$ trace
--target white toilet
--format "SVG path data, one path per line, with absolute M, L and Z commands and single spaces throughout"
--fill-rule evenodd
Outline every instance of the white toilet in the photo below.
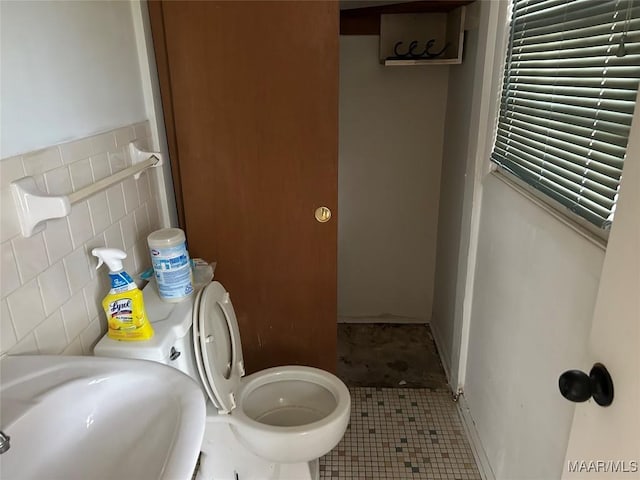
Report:
M 151 281 L 144 289 L 145 306 L 156 333 L 152 339 L 142 342 L 120 342 L 104 336 L 94 348 L 94 355 L 157 361 L 181 370 L 199 383 L 208 397 L 206 423 L 198 479 L 214 480 L 223 479 L 237 480 L 270 479 L 314 480 L 319 477 L 318 458 L 327 453 L 340 441 L 347 427 L 350 411 L 350 394 L 345 385 L 335 376 L 323 370 L 301 366 L 286 366 L 267 369 L 245 377 L 242 349 L 237 320 L 228 293 L 219 282 L 208 283 L 192 298 L 179 303 L 166 303 L 159 298 L 155 284 Z

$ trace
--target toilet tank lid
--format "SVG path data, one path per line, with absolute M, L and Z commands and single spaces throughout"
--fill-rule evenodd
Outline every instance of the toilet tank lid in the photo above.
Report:
M 154 279 L 143 288 L 143 293 L 147 315 L 153 326 L 154 334 L 151 339 L 143 341 L 125 342 L 111 339 L 105 334 L 94 348 L 94 355 L 121 358 L 144 359 L 168 364 L 168 359 L 171 352 L 171 347 L 182 341 L 192 341 L 188 336 L 192 323 L 193 297 L 187 298 L 179 303 L 172 303 L 164 302 L 158 295 Z
M 181 302 L 168 302 L 162 299 L 159 294 L 157 284 L 155 278 L 152 278 L 146 286 L 142 289 L 144 297 L 145 308 L 148 318 L 153 325 L 154 329 L 161 324 L 169 324 L 176 337 L 180 338 L 188 334 L 192 324 L 193 296 L 184 298 Z
M 164 345 L 164 342 L 158 342 L 155 337 L 147 341 L 141 342 L 130 342 L 118 341 L 110 338 L 105 334 L 94 347 L 94 355 L 108 357 L 147 360 L 165 364 L 168 364 L 172 344 Z

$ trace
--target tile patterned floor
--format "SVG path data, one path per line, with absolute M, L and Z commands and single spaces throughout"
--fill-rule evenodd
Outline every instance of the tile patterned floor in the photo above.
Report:
M 365 387 L 350 387 L 352 398 L 351 422 L 341 443 L 328 454 L 320 459 L 320 479 L 345 480 L 425 479 L 434 480 L 478 480 L 480 476 L 455 406 L 448 391 L 444 389 L 408 389 Z

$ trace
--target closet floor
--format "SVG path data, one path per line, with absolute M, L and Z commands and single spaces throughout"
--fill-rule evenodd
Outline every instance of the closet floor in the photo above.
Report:
M 429 326 L 424 324 L 358 324 L 338 323 L 338 376 L 350 387 L 397 387 L 447 389 L 447 382 Z

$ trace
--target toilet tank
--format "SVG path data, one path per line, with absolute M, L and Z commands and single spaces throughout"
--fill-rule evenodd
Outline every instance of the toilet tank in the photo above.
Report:
M 94 347 L 94 356 L 100 356 L 147 360 L 165 364 L 180 370 L 200 383 L 199 376 L 195 362 L 191 330 L 192 326 L 192 314 L 195 295 L 179 303 L 171 303 L 165 302 L 159 297 L 155 280 L 151 280 L 143 289 L 146 312 L 154 330 L 154 335 L 151 339 L 143 341 L 120 341 L 109 338 L 106 333 Z

